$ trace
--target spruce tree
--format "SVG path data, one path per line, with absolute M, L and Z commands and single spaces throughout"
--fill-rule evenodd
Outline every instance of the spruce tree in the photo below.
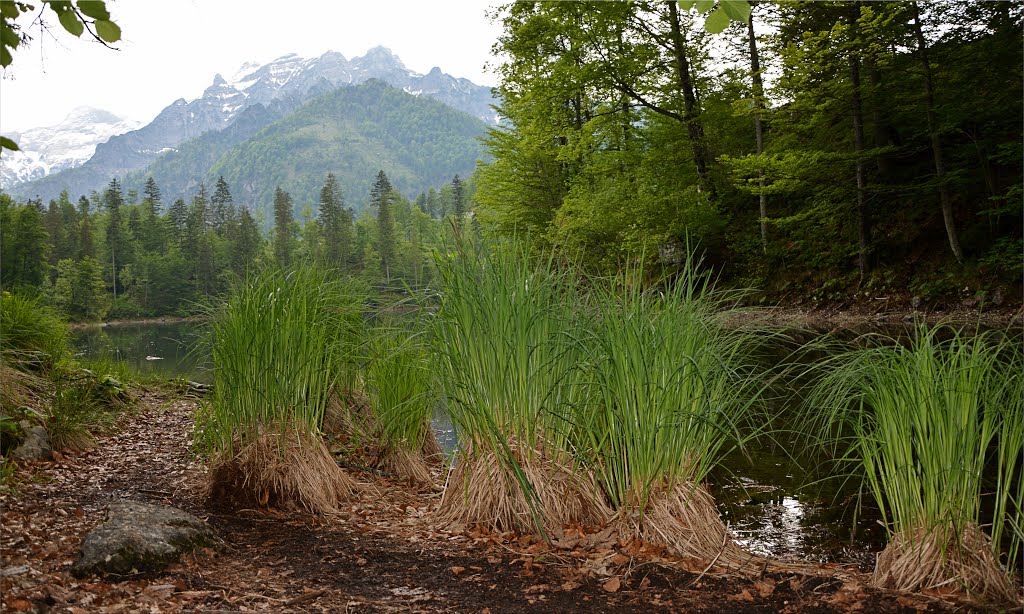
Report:
M 352 245 L 352 221 L 350 213 L 344 206 L 341 189 L 333 173 L 329 173 L 321 191 L 320 206 L 320 218 L 323 228 L 323 235 L 327 260 L 333 267 L 345 267 Z
M 232 268 L 238 276 L 244 277 L 247 271 L 254 263 L 260 251 L 262 238 L 258 227 L 248 208 L 243 205 L 240 209 L 238 227 L 233 240 L 232 259 Z
M 394 222 L 393 218 L 392 205 L 393 194 L 391 185 L 384 171 L 380 170 L 371 191 L 371 204 L 377 208 L 378 242 L 378 252 L 380 256 L 382 272 L 386 282 L 390 282 L 391 269 L 394 263 L 395 249 Z
M 276 262 L 284 269 L 291 264 L 295 232 L 291 198 L 288 193 L 277 186 L 275 191 L 274 204 L 274 218 L 275 222 L 274 235 L 274 254 Z
M 454 224 L 457 231 L 461 230 L 461 227 L 465 211 L 464 204 L 464 189 L 463 182 L 457 174 L 453 178 L 451 183 L 452 189 L 452 210 L 454 218 Z
M 188 210 L 184 199 L 180 198 L 173 203 L 167 213 L 167 219 L 171 226 L 171 230 L 177 243 L 181 246 L 184 242 L 186 233 L 188 216 Z
M 123 231 L 121 209 L 124 204 L 124 199 L 119 182 L 114 177 L 104 192 L 103 199 L 108 215 L 106 233 L 106 241 L 109 254 L 109 260 L 113 290 L 115 301 L 117 294 L 118 274 L 123 265 L 123 253 L 126 241 Z
M 220 176 L 217 181 L 214 193 L 211 199 L 211 216 L 213 226 L 219 236 L 225 236 L 230 233 L 230 229 L 236 220 L 236 214 L 231 194 L 228 185 L 223 176 Z
M 146 207 L 149 213 L 151 218 L 155 218 L 160 215 L 161 197 L 161 193 L 159 188 L 153 177 L 148 177 L 144 185 L 143 196 L 143 203 Z
M 52 268 L 61 258 L 66 257 L 64 253 L 66 241 L 66 233 L 59 205 L 56 200 L 51 199 L 48 206 L 43 222 L 52 248 L 49 254 L 49 264 Z
M 79 237 L 77 258 L 81 260 L 88 257 L 91 258 L 95 256 L 95 248 L 90 216 L 91 203 L 89 199 L 83 195 L 78 201 L 79 213 L 81 219 L 79 225 Z

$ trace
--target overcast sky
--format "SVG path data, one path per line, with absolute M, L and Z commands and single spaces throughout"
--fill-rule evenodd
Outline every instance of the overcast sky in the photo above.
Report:
M 500 29 L 485 16 L 497 0 L 315 0 L 295 3 L 282 0 L 107 0 L 108 9 L 123 31 L 117 52 L 67 34 L 50 14 L 51 35 L 40 35 L 38 28 L 31 30 L 34 41 L 14 52 L 14 61 L 0 79 L 0 134 L 59 123 L 76 106 L 93 106 L 145 124 L 176 98 L 197 99 L 218 73 L 229 79 L 245 61 L 264 63 L 291 52 L 310 58 L 328 51 L 339 51 L 349 60 L 380 44 L 391 49 L 409 69 L 426 74 L 435 65 L 445 72 L 484 85 L 496 85 L 496 77 L 484 68 Z

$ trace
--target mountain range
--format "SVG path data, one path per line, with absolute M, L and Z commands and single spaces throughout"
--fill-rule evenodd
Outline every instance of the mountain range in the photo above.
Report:
M 4 151 L 0 165 L 0 189 L 43 177 L 63 170 L 79 166 L 92 157 L 98 144 L 104 143 L 113 136 L 125 133 L 139 128 L 141 123 L 122 118 L 103 110 L 87 107 L 77 107 L 62 121 L 55 125 L 30 129 L 20 133 L 5 134 L 19 144 L 20 151 Z
M 114 177 L 136 176 L 155 163 L 168 167 L 175 164 L 159 159 L 172 157 L 180 151 L 194 152 L 187 157 L 191 166 L 189 179 L 162 188 L 167 196 L 178 197 L 177 189 L 187 190 L 205 177 L 207 173 L 229 149 L 255 137 L 262 130 L 287 117 L 311 100 L 337 89 L 377 80 L 414 98 L 430 98 L 476 118 L 476 129 L 482 134 L 486 124 L 497 122 L 490 88 L 448 75 L 436 67 L 425 75 L 409 70 L 388 48 L 375 47 L 362 56 L 347 60 L 341 53 L 329 52 L 315 58 L 303 58 L 291 53 L 264 65 L 246 63 L 230 81 L 218 74 L 200 97 L 191 101 L 178 99 L 164 109 L 149 124 L 112 137 L 95 145 L 95 153 L 84 162 L 71 168 L 81 157 L 60 167 L 59 173 L 47 174 L 47 169 L 59 170 L 52 164 L 47 167 L 26 162 L 17 167 L 9 163 L 6 154 L 2 163 L 5 190 L 19 198 L 40 197 L 45 203 L 66 188 L 73 197 L 103 188 Z M 29 160 L 41 159 L 22 136 L 22 147 Z M 473 169 L 457 168 L 450 172 L 465 173 Z M 66 136 L 73 141 L 80 137 Z

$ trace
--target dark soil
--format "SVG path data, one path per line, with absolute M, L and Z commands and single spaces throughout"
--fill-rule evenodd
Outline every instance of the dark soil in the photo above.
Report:
M 235 510 L 204 498 L 205 468 L 189 451 L 195 401 L 184 398 L 168 402 L 162 392 L 142 392 L 139 413 L 125 418 L 120 433 L 100 440 L 97 449 L 19 466 L 12 488 L 0 493 L 3 527 L 0 543 L 0 601 L 3 611 L 120 612 L 332 612 L 391 611 L 496 612 L 944 612 L 981 610 L 976 606 L 946 602 L 932 596 L 902 594 L 870 588 L 866 576 L 849 567 L 794 564 L 791 572 L 759 573 L 758 564 L 739 572 L 705 571 L 708 562 L 676 559 L 608 536 L 570 528 L 551 546 L 530 535 L 489 534 L 474 527 L 438 527 L 433 518 L 440 491 L 417 489 L 367 473 L 353 473 L 361 488 L 357 499 L 345 505 L 335 519 L 269 509 Z M 224 541 L 219 548 L 204 550 L 159 574 L 135 577 L 76 580 L 68 571 L 84 535 L 103 520 L 106 504 L 125 499 L 173 505 L 206 519 Z

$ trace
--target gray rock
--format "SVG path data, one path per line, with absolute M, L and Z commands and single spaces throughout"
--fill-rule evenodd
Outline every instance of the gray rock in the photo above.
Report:
M 12 451 L 11 455 L 16 458 L 29 460 L 38 459 L 52 459 L 52 449 L 49 435 L 45 428 L 41 426 L 34 426 L 25 419 L 19 423 L 24 434 L 24 438 L 20 445 Z
M 994 292 L 991 301 L 995 306 L 1002 306 L 1005 300 L 1002 292 L 1000 288 L 997 288 Z
M 134 573 L 159 571 L 197 548 L 215 545 L 215 537 L 211 528 L 203 521 L 181 510 L 172 507 L 127 501 L 110 504 L 108 519 L 89 533 L 84 540 L 78 557 L 71 570 L 76 577 L 101 574 L 129 575 Z
M 913 296 L 910 301 L 911 307 L 915 310 L 919 308 L 922 302 L 922 299 L 918 296 Z

